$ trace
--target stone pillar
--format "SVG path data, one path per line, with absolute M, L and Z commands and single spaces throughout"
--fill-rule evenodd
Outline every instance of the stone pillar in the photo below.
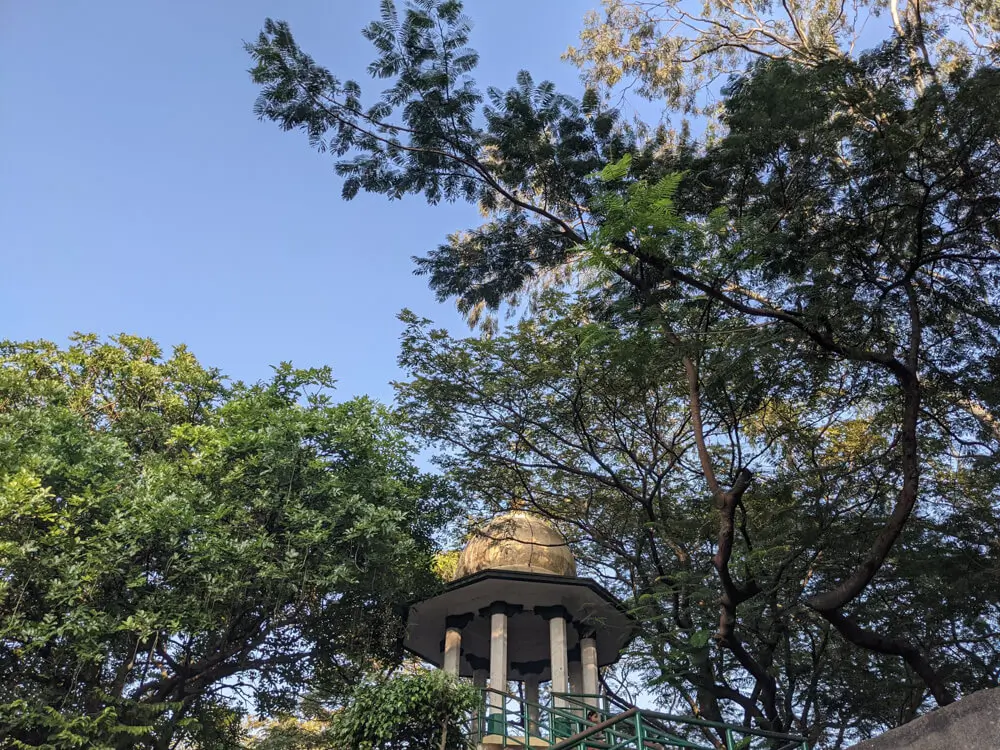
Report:
M 487 668 L 478 668 L 473 670 L 473 683 L 474 687 L 483 688 L 487 687 L 487 681 L 489 672 Z
M 459 661 L 461 650 L 461 629 L 456 627 L 448 627 L 446 631 L 445 639 L 443 663 L 443 670 L 448 674 L 456 678 L 459 673 Z
M 584 692 L 583 687 L 583 675 L 581 662 L 577 660 L 569 661 L 569 692 L 576 694 L 580 694 Z
M 527 708 L 526 724 L 525 731 L 526 735 L 538 735 L 539 713 L 539 680 L 538 675 L 525 675 L 524 684 L 524 689 L 525 701 L 529 704 Z
M 488 726 L 485 730 L 485 734 L 502 734 L 506 732 L 505 710 L 508 674 L 508 617 L 515 614 L 521 610 L 520 605 L 509 605 L 503 602 L 494 602 L 488 607 L 481 610 L 480 614 L 489 616 L 491 628 L 489 679 L 490 690 Z
M 502 694 L 506 693 L 507 687 L 508 617 L 505 605 L 501 604 L 491 606 L 491 632 L 489 684 L 491 691 L 499 691 L 490 693 L 490 713 L 503 715 L 505 699 Z
M 583 693 L 582 672 L 582 667 L 580 659 L 580 650 L 578 646 L 569 652 L 569 693 L 576 695 Z M 585 719 L 586 711 L 583 705 L 577 700 L 569 702 L 567 708 L 571 713 Z
M 582 630 L 580 643 L 581 649 L 582 679 L 583 693 L 590 696 L 585 701 L 594 708 L 599 707 L 599 675 L 596 634 L 592 630 Z
M 552 692 L 557 693 L 568 693 L 568 676 L 567 653 L 566 618 L 560 615 L 552 617 L 549 621 L 550 637 L 550 654 L 552 677 Z
M 484 658 L 474 662 L 469 659 L 473 674 L 473 686 L 477 688 L 486 688 L 487 682 L 489 672 L 488 667 L 488 661 Z M 472 734 L 477 744 L 481 735 L 485 733 L 486 726 L 481 720 L 485 720 L 485 706 L 482 700 L 477 707 L 473 717 Z
M 564 608 L 559 606 L 539 607 L 534 611 L 549 622 L 551 682 L 551 692 L 556 693 L 569 693 L 568 678 L 567 626 L 568 614 Z M 565 701 L 556 697 L 553 701 L 554 707 L 560 708 L 565 707 Z
M 469 614 L 451 615 L 446 618 L 446 631 L 443 649 L 443 671 L 457 678 L 460 673 L 460 665 L 462 630 L 472 619 L 475 615 Z

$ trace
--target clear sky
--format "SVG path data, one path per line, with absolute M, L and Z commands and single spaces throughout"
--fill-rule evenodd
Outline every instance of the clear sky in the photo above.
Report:
M 256 94 L 242 42 L 254 38 L 267 16 L 288 20 L 301 46 L 340 77 L 362 79 L 373 52 L 359 30 L 378 14 L 378 0 L 273 0 L 137 2 L 133 0 L 1 0 L 0 5 L 0 258 L 0 338 L 65 340 L 72 331 L 148 335 L 167 347 L 185 342 L 204 364 L 218 366 L 232 377 L 249 380 L 267 377 L 269 365 L 288 359 L 300 366 L 332 364 L 342 397 L 365 393 L 389 401 L 401 326 L 394 316 L 404 306 L 455 330 L 463 326 L 452 304 L 438 305 L 422 279 L 413 275 L 412 255 L 425 253 L 448 233 L 478 220 L 470 206 L 429 206 L 417 197 L 394 203 L 373 195 L 343 203 L 330 156 L 311 152 L 304 137 L 256 120 L 251 109 Z M 585 12 L 599 0 L 467 0 L 466 10 L 476 23 L 471 44 L 481 53 L 480 82 L 507 87 L 521 67 L 577 92 L 577 71 L 558 57 L 575 40 Z

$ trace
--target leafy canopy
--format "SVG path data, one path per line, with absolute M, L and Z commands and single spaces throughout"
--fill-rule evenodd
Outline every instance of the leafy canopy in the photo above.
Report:
M 0 352 L 0 617 L 0 733 L 12 747 L 174 747 L 179 741 L 203 747 L 236 747 L 244 710 L 266 714 L 294 709 L 303 689 L 341 696 L 365 670 L 398 662 L 396 605 L 434 589 L 432 537 L 451 508 L 434 481 L 414 468 L 396 413 L 363 397 L 339 404 L 330 400 L 331 371 L 280 365 L 270 380 L 256 384 L 230 383 L 216 370 L 204 367 L 182 346 L 166 357 L 153 341 L 125 335 L 105 341 L 86 334 L 64 349 L 47 342 L 3 343 Z
M 591 85 L 613 88 L 625 81 L 642 96 L 665 101 L 670 109 L 690 112 L 719 113 L 710 94 L 715 83 L 726 76 L 742 74 L 748 63 L 760 59 L 789 61 L 805 68 L 857 59 L 876 29 L 887 31 L 903 42 L 910 60 L 922 69 L 921 80 L 968 64 L 989 64 L 1000 51 L 1000 6 L 984 0 L 952 0 L 930 3 L 913 0 L 807 0 L 803 2 L 762 3 L 743 0 L 718 0 L 704 4 L 698 13 L 680 0 L 649 2 L 630 0 L 601 0 L 602 10 L 587 13 L 578 47 L 570 47 L 565 56 L 583 69 Z

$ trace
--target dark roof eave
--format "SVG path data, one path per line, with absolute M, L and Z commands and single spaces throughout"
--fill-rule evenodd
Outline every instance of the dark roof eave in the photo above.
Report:
M 588 588 L 605 600 L 633 623 L 633 631 L 639 627 L 633 616 L 617 598 L 595 580 L 588 578 L 569 577 L 552 574 L 533 573 L 498 569 L 490 569 L 477 572 L 453 581 L 449 582 L 439 594 L 411 601 L 406 606 L 407 611 L 416 604 L 432 599 L 441 594 L 457 590 L 484 580 L 493 579 L 527 582 L 540 582 L 560 585 L 579 586 Z

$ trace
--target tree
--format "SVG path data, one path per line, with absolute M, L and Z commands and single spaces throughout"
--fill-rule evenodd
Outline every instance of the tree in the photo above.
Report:
M 875 734 L 914 715 L 926 689 L 902 660 L 880 658 L 837 638 L 831 623 L 804 606 L 815 581 L 848 575 L 891 507 L 893 469 L 882 458 L 892 441 L 891 424 L 848 387 L 832 393 L 812 388 L 799 367 L 783 367 L 781 346 L 755 347 L 754 360 L 768 376 L 736 402 L 714 382 L 703 390 L 702 422 L 714 463 L 727 467 L 746 466 L 754 472 L 754 484 L 736 509 L 731 577 L 760 590 L 737 604 L 732 623 L 741 652 L 711 647 L 718 630 L 718 510 L 707 500 L 684 385 L 672 373 L 674 356 L 650 329 L 622 334 L 594 321 L 590 302 L 549 292 L 537 314 L 500 336 L 457 339 L 410 315 L 400 361 L 411 377 L 397 389 L 415 430 L 442 445 L 439 462 L 465 492 L 496 510 L 519 500 L 559 523 L 571 541 L 580 566 L 631 604 L 632 613 L 644 626 L 626 659 L 625 685 L 608 676 L 617 690 L 652 693 L 673 710 L 689 710 L 712 719 L 771 722 L 831 742 Z M 996 553 L 980 557 L 978 545 L 996 530 L 995 473 L 967 471 L 959 475 L 936 472 L 940 506 L 951 509 L 913 522 L 913 532 L 894 549 L 890 574 L 876 582 L 855 608 L 856 618 L 887 636 L 912 638 L 949 661 L 949 681 L 964 693 L 995 684 L 1000 662 L 997 639 Z M 763 665 L 768 693 L 742 664 Z
M 168 357 L 150 340 L 123 335 L 104 343 L 93 336 L 77 336 L 65 350 L 47 342 L 5 343 L 0 350 L 0 567 L 0 733 L 9 747 L 176 747 L 181 741 L 203 747 L 235 747 L 240 734 L 240 713 L 250 707 L 265 715 L 293 708 L 304 687 L 336 695 L 374 665 L 398 661 L 399 620 L 393 607 L 434 588 L 432 537 L 450 507 L 435 481 L 414 468 L 395 413 L 362 397 L 336 405 L 327 393 L 333 383 L 328 369 L 302 370 L 281 364 L 270 381 L 255 384 L 229 383 L 217 370 L 204 368 L 181 346 Z
M 741 75 L 749 62 L 762 59 L 792 62 L 802 67 L 817 68 L 833 62 L 855 61 L 866 48 L 865 37 L 888 16 L 890 31 L 901 41 L 918 74 L 908 80 L 920 89 L 931 79 L 938 83 L 956 66 L 989 64 L 1000 51 L 1000 10 L 995 3 L 967 0 L 923 4 L 917 0 L 881 0 L 874 2 L 835 0 L 809 0 L 805 2 L 757 3 L 744 0 L 717 0 L 695 11 L 679 0 L 659 1 L 602 0 L 603 13 L 588 13 L 578 48 L 570 47 L 566 56 L 585 70 L 591 85 L 610 87 L 628 80 L 639 94 L 655 100 L 663 99 L 669 108 L 705 112 L 712 99 L 704 95 L 716 80 L 733 74 Z
M 641 340 L 657 348 L 680 393 L 706 501 L 717 522 L 711 558 L 719 614 L 712 643 L 738 664 L 744 681 L 720 699 L 745 707 L 748 720 L 779 728 L 803 714 L 801 704 L 782 710 L 770 655 L 748 651 L 750 620 L 782 562 L 773 558 L 759 569 L 741 563 L 753 551 L 738 525 L 751 495 L 768 494 L 766 478 L 780 470 L 794 513 L 823 515 L 841 485 L 814 456 L 817 424 L 851 438 L 862 461 L 843 501 L 852 518 L 804 580 L 799 610 L 775 614 L 775 628 L 791 628 L 790 617 L 806 610 L 852 649 L 893 658 L 920 679 L 909 701 L 917 711 L 928 693 L 941 705 L 954 699 L 958 666 L 941 654 L 944 644 L 923 642 L 904 613 L 887 608 L 876 618 L 865 607 L 874 597 L 899 595 L 892 589 L 905 538 L 935 524 L 954 525 L 967 552 L 993 559 L 985 537 L 964 526 L 955 487 L 971 486 L 986 529 L 995 524 L 998 510 L 987 494 L 996 481 L 998 394 L 992 375 L 1000 356 L 997 307 L 1000 138 L 996 114 L 1000 77 L 979 55 L 934 56 L 920 48 L 931 27 L 905 24 L 883 43 L 858 55 L 765 55 L 730 83 L 721 116 L 725 136 L 698 145 L 682 134 L 628 127 L 590 91 L 577 102 L 523 73 L 509 92 L 488 89 L 485 106 L 470 74 L 475 61 L 458 3 L 423 0 L 399 17 L 391 3 L 365 32 L 379 53 L 372 75 L 395 79 L 379 100 L 365 109 L 359 84 L 340 81 L 298 49 L 286 24 L 270 22 L 250 50 L 261 91 L 256 112 L 286 129 L 304 128 L 315 146 L 335 152 L 347 199 L 359 191 L 476 202 L 488 220 L 481 226 L 455 234 L 416 263 L 442 298 L 454 298 L 472 320 L 528 296 L 537 306 L 546 287 L 580 289 L 593 336 Z M 997 683 L 989 655 L 968 686 Z M 977 591 L 986 600 L 987 649 L 996 620 L 996 598 Z M 970 17 L 980 40 L 988 38 L 988 7 Z M 812 647 L 795 640 L 799 654 Z

